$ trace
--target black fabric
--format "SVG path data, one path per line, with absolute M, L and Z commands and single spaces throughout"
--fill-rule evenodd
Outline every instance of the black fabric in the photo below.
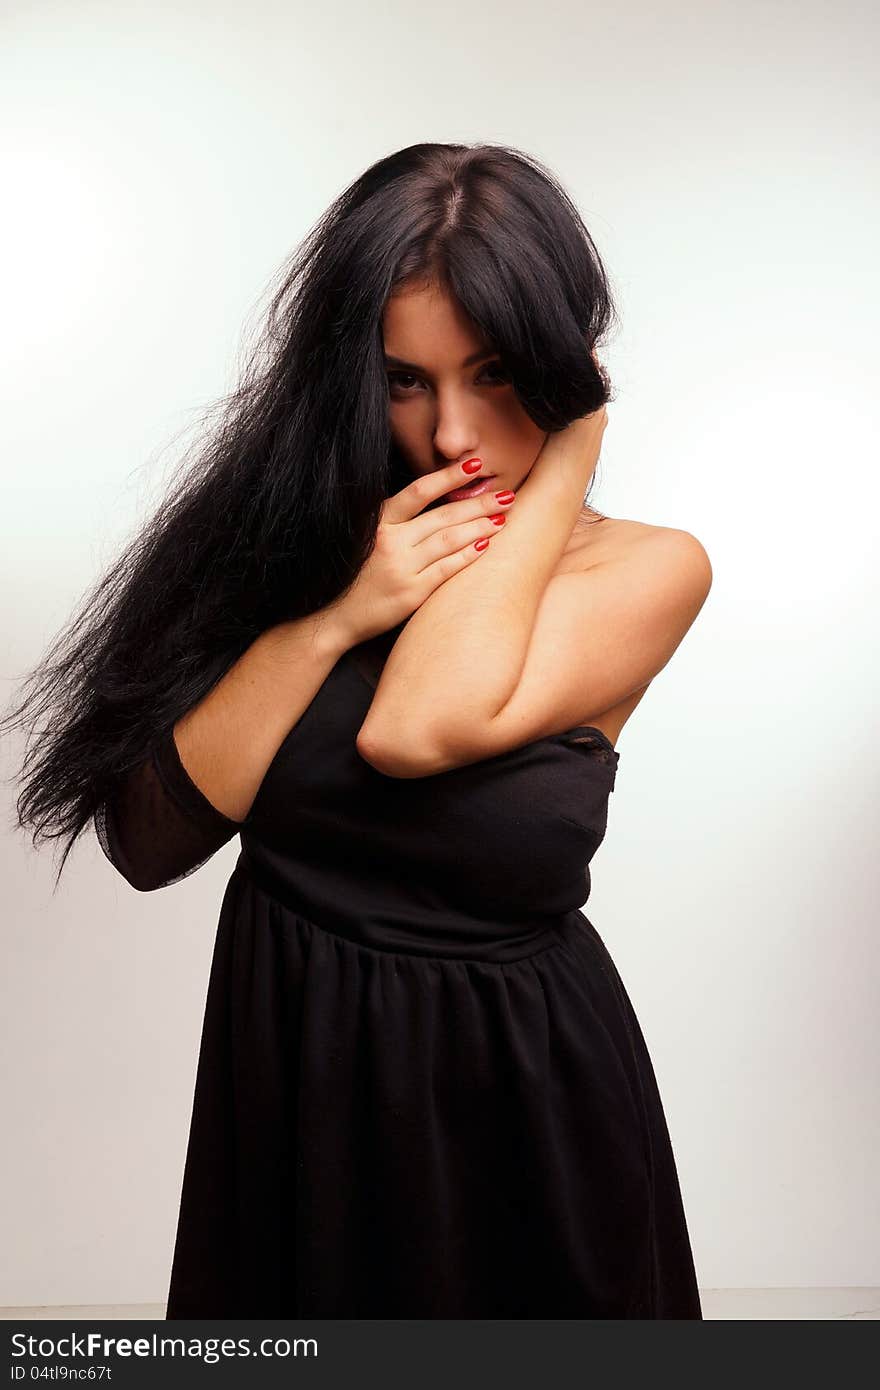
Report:
M 112 796 L 98 807 L 93 820 L 97 837 L 106 856 L 133 887 L 141 891 L 152 891 L 190 876 L 250 821 L 237 822 L 216 809 L 189 776 L 180 758 L 171 728 L 146 759 L 125 776 Z
M 602 732 L 586 725 L 427 779 L 386 778 L 359 757 L 354 740 L 371 701 L 376 656 L 366 647 L 345 654 L 277 752 L 241 833 L 241 852 L 223 898 L 208 988 L 166 1317 L 455 1317 L 702 1318 L 694 1267 L 674 1158 L 651 1060 L 625 987 L 594 925 L 579 911 L 590 892 L 589 863 L 603 838 L 619 755 Z M 173 771 L 174 739 L 165 746 L 163 789 L 173 792 L 174 812 L 152 810 L 155 787 L 148 778 L 145 816 L 127 798 L 117 810 L 133 819 L 117 832 L 142 885 L 216 850 L 236 830 Z M 178 815 L 189 809 L 195 828 L 178 844 Z M 136 825 L 145 825 L 153 843 L 141 854 Z

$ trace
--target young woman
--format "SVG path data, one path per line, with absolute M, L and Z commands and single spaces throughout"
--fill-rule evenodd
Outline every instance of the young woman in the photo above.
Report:
M 590 862 L 604 835 L 621 729 L 696 617 L 712 582 L 707 553 L 689 532 L 604 517 L 586 503 L 606 424 L 610 387 L 595 350 L 616 314 L 600 258 L 573 204 L 543 164 L 509 147 L 417 144 L 380 160 L 343 192 L 313 230 L 270 304 L 265 361 L 250 366 L 198 460 L 91 596 L 83 616 L 38 672 L 19 711 L 51 712 L 19 800 L 20 821 L 69 842 L 93 819 L 103 850 L 132 887 L 147 892 L 187 877 L 237 833 L 242 847 L 223 900 L 210 977 L 166 1317 L 701 1318 L 701 1309 L 676 1168 L 652 1065 L 629 997 L 597 930 L 579 910 L 590 895 Z

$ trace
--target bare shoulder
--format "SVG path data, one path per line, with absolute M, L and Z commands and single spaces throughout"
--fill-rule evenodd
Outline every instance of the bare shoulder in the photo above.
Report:
M 683 564 L 691 563 L 696 571 L 702 569 L 711 583 L 711 567 L 707 553 L 699 540 L 686 530 L 621 518 L 615 518 L 595 513 L 586 507 L 557 566 L 556 574 L 584 572 L 597 565 L 637 558 L 641 562 L 649 549 L 658 560 L 666 555 L 673 564 L 678 556 Z
M 590 721 L 614 742 L 647 691 L 655 674 L 665 665 L 696 619 L 712 585 L 711 560 L 701 542 L 687 530 L 601 515 L 586 508 L 557 567 L 556 574 L 602 574 L 613 589 L 619 585 L 621 593 L 650 595 L 653 603 L 646 605 L 645 619 L 651 630 L 664 632 L 667 645 L 658 655 L 648 679 L 593 715 Z M 657 614 L 649 611 L 656 600 Z M 642 645 L 648 646 L 648 629 Z

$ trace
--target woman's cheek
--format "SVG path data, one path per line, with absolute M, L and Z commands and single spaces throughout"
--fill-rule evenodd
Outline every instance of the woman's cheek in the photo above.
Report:
M 401 426 L 392 413 L 390 421 L 390 427 L 392 439 L 403 456 L 411 466 L 415 466 L 419 455 L 419 440 L 411 425 L 407 428 Z

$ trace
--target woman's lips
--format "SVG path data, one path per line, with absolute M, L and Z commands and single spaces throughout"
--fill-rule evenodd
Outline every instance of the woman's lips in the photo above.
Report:
M 444 495 L 443 500 L 464 500 L 480 495 L 489 489 L 490 485 L 494 483 L 496 475 L 488 475 L 479 479 L 475 482 L 455 489 Z

